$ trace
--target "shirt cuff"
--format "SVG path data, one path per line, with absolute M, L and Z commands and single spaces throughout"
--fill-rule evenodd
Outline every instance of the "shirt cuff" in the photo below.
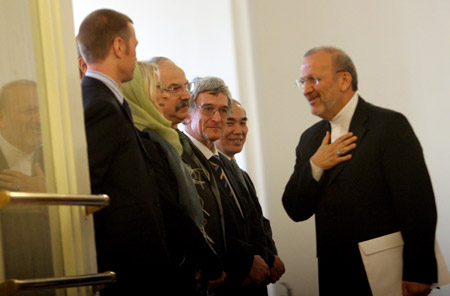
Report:
M 313 178 L 318 182 L 319 182 L 323 174 L 324 170 L 314 164 L 310 158 L 310 162 L 312 174 Z

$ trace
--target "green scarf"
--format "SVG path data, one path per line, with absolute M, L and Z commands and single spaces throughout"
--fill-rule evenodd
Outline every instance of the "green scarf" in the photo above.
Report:
M 151 101 L 148 94 L 145 92 L 143 84 L 142 75 L 137 64 L 134 71 L 134 76 L 132 80 L 122 84 L 121 89 L 122 93 L 129 104 L 132 111 L 133 120 L 136 128 L 143 131 L 146 127 L 155 131 L 168 142 L 174 146 L 180 155 L 182 154 L 182 146 L 179 139 L 178 133 L 172 128 L 171 129 L 172 122 L 163 117 L 163 116 L 157 109 Z

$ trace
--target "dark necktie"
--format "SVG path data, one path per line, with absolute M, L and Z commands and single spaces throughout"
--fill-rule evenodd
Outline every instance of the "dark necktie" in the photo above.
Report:
M 131 120 L 132 121 L 133 121 L 132 114 L 130 107 L 126 100 L 124 98 L 123 103 L 124 104 L 122 104 L 126 111 L 128 115 Z
M 214 172 L 226 189 L 231 196 L 231 191 L 230 186 L 225 176 L 225 174 L 222 168 L 222 165 L 220 159 L 218 155 L 214 155 L 209 158 L 209 161 L 213 167 L 214 171 Z
M 222 163 L 218 155 L 212 155 L 214 156 L 210 157 L 209 161 L 213 167 L 214 172 L 226 189 L 229 195 L 229 196 L 233 198 L 238 209 L 242 217 L 244 217 L 244 215 L 240 204 L 236 195 L 234 191 L 231 187 L 226 176 L 222 167 Z

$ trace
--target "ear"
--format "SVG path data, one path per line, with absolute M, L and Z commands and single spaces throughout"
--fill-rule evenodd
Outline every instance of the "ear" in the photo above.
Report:
M 348 72 L 342 72 L 341 75 L 341 91 L 345 92 L 352 88 L 352 81 L 353 80 L 351 74 Z
M 79 67 L 80 71 L 84 74 L 85 73 L 87 69 L 87 65 L 82 57 L 79 57 L 78 63 L 79 61 Z
M 116 37 L 113 42 L 112 49 L 113 52 L 116 57 L 118 58 L 122 57 L 125 53 L 126 49 L 126 45 L 124 40 L 120 37 Z

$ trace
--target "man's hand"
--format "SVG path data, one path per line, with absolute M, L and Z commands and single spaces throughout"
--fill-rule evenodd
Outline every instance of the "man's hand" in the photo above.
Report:
M 403 296 L 424 296 L 428 295 L 431 291 L 431 285 L 429 284 L 414 282 L 402 281 L 402 286 Z
M 277 282 L 285 272 L 285 267 L 283 261 L 276 255 L 275 254 L 275 259 L 270 271 L 270 277 L 271 281 L 269 282 L 273 283 Z
M 316 152 L 311 158 L 311 161 L 318 167 L 324 170 L 330 169 L 342 162 L 347 161 L 351 159 L 352 155 L 347 153 L 352 150 L 356 147 L 356 143 L 357 137 L 350 132 L 340 137 L 334 142 L 330 144 L 330 132 L 327 132 L 323 140 L 321 145 Z
M 263 282 L 269 275 L 269 270 L 268 266 L 262 257 L 258 255 L 255 255 L 254 258 L 252 266 L 248 277 L 243 283 L 243 285 L 248 285 L 252 282 L 248 281 L 250 280 L 253 282 L 257 285 Z
M 45 176 L 40 166 L 36 163 L 34 166 L 36 176 L 28 176 L 19 172 L 12 170 L 6 169 L 0 172 L 0 186 L 7 190 L 12 191 L 37 192 L 45 192 L 46 190 Z

